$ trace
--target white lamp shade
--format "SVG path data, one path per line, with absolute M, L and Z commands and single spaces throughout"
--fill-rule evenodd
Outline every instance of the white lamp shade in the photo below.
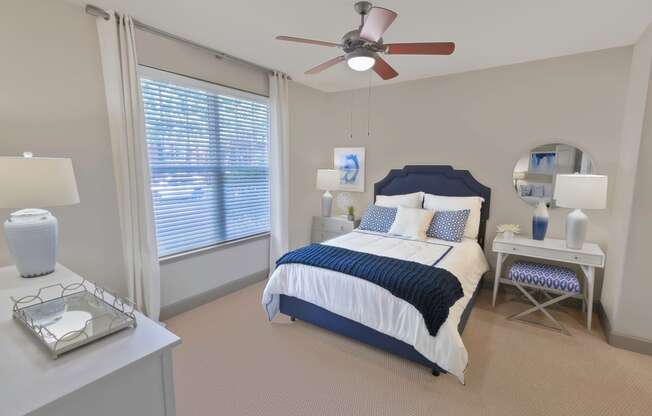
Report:
M 558 206 L 570 208 L 589 209 L 602 209 L 606 208 L 608 177 L 604 175 L 570 174 L 558 174 L 556 178 L 554 197 Z
M 339 171 L 332 169 L 317 169 L 317 183 L 316 185 L 317 189 L 327 191 L 337 190 L 339 187 Z
M 69 205 L 79 203 L 79 197 L 71 159 L 61 158 L 13 157 L 0 157 L 0 208 L 38 208 L 54 206 Z

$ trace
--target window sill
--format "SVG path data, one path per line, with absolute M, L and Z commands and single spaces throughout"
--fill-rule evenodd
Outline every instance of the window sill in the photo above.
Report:
M 224 242 L 179 253 L 164 256 L 159 258 L 159 262 L 161 265 L 171 263 L 192 257 L 205 254 L 222 249 L 235 246 L 257 240 L 267 238 L 271 235 L 268 232 L 258 234 Z

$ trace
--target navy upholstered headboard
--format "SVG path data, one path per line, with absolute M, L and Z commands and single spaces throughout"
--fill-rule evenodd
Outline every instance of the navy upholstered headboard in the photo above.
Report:
M 484 242 L 486 230 L 486 223 L 489 217 L 491 189 L 481 184 L 466 170 L 455 170 L 452 166 L 442 165 L 409 165 L 401 169 L 392 169 L 385 178 L 374 184 L 374 200 L 377 195 L 396 195 L 421 191 L 427 193 L 445 196 L 479 196 L 485 199 L 481 210 L 481 219 L 478 240 L 479 244 L 484 247 Z

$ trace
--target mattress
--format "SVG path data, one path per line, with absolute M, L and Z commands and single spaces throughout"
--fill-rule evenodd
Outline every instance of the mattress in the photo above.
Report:
M 279 266 L 272 274 L 263 293 L 262 302 L 270 320 L 279 313 L 279 294 L 292 296 L 321 307 L 331 312 L 355 321 L 411 345 L 426 358 L 464 382 L 464 371 L 468 362 L 468 353 L 457 330 L 463 311 L 470 300 L 482 276 L 489 268 L 483 252 L 476 240 L 466 239 L 458 243 L 434 239 L 416 240 L 385 234 L 357 230 L 322 243 L 352 250 L 417 262 L 448 270 L 460 281 L 464 294 L 450 309 L 448 317 L 435 336 L 430 335 L 421 314 L 410 304 L 394 296 L 388 291 L 365 280 L 330 270 L 299 264 L 287 264 Z

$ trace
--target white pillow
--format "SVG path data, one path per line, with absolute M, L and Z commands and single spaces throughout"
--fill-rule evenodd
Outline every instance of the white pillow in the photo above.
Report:
M 417 208 L 411 208 L 399 206 L 393 223 L 388 233 L 424 240 L 426 239 L 426 233 L 429 227 L 433 217 L 434 211 Z
M 423 192 L 414 192 L 416 193 L 397 195 L 389 196 L 381 195 L 377 195 L 375 205 L 385 207 L 389 207 L 394 208 L 399 206 L 413 208 L 421 208 L 422 206 Z
M 440 195 L 425 194 L 424 201 L 424 209 L 439 211 L 454 211 L 458 210 L 469 209 L 470 213 L 466 225 L 464 232 L 464 237 L 476 239 L 478 235 L 480 225 L 481 209 L 484 199 L 478 196 L 464 197 L 438 196 Z

